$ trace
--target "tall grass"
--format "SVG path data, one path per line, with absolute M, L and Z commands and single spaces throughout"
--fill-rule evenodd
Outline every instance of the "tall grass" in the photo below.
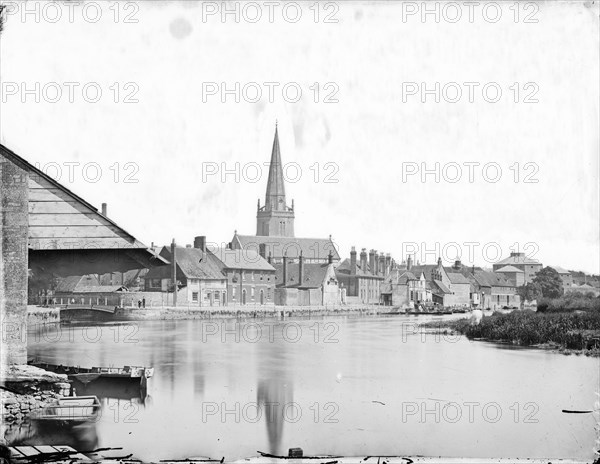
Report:
M 484 317 L 478 325 L 471 325 L 468 319 L 448 322 L 451 328 L 465 335 L 469 338 L 482 338 L 492 340 L 510 342 L 525 346 L 549 343 L 556 344 L 563 348 L 575 350 L 589 350 L 595 348 L 600 337 L 600 311 L 549 313 L 538 313 L 530 311 L 514 311 L 508 314 L 495 314 L 489 317 Z

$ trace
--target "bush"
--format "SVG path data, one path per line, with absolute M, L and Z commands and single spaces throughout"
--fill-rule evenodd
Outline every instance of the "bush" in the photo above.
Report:
M 577 313 L 538 313 L 530 311 L 515 311 L 508 314 L 497 314 L 483 318 L 479 325 L 470 325 L 467 320 L 453 321 L 450 324 L 453 329 L 464 334 L 469 338 L 482 338 L 492 340 L 509 342 L 527 346 L 545 343 L 554 343 L 564 348 L 580 350 L 590 349 L 596 345 L 595 339 L 600 336 L 600 312 L 596 311 Z

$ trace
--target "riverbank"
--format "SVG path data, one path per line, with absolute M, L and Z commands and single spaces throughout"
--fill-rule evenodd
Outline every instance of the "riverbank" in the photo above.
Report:
M 0 389 L 0 408 L 3 423 L 18 423 L 26 420 L 30 413 L 57 402 L 58 398 L 69 394 L 70 385 L 66 375 L 52 373 L 36 367 L 27 365 L 10 365 L 2 373 L 2 385 Z
M 555 313 L 539 313 L 541 312 L 525 311 L 516 311 L 506 314 L 496 314 L 483 318 L 477 325 L 468 318 L 456 320 L 423 323 L 421 327 L 438 330 L 446 333 L 450 332 L 464 335 L 470 339 L 508 343 L 521 346 L 527 346 L 548 349 L 566 354 L 582 354 L 587 356 L 600 357 L 600 313 L 583 311 Z
M 359 306 L 261 306 L 251 307 L 247 306 L 243 307 L 235 306 L 190 308 L 170 307 L 152 309 L 124 308 L 117 311 L 115 315 L 118 320 L 136 321 L 149 320 L 185 320 L 223 318 L 272 318 L 330 316 L 352 314 L 359 314 L 363 315 L 376 314 L 386 307 L 380 306 L 370 306 L 363 305 Z

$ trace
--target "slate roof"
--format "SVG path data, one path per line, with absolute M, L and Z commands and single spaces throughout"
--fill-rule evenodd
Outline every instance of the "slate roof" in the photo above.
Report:
M 511 256 L 500 261 L 494 264 L 494 266 L 502 265 L 521 264 L 533 264 L 542 265 L 539 261 L 532 258 L 527 257 L 524 253 L 511 253 Z
M 208 280 L 220 280 L 226 278 L 221 270 L 222 264 L 216 257 L 209 252 L 205 253 L 201 249 L 197 248 L 176 247 L 176 259 L 178 270 L 184 277 L 189 278 Z M 171 276 L 171 266 L 163 266 L 163 267 L 151 269 L 145 277 L 146 279 L 159 278 L 167 278 Z M 160 255 L 164 258 L 170 261 L 172 259 L 170 248 L 166 246 L 162 248 Z
M 235 250 L 224 248 L 218 248 L 210 251 L 217 259 L 223 263 L 224 267 L 231 269 L 256 270 L 261 271 L 275 271 L 275 268 L 270 264 L 255 251 L 250 249 L 246 250 Z
M 60 278 L 55 289 L 55 293 L 111 293 L 117 291 L 127 290 L 125 286 L 121 285 L 100 285 L 96 275 L 86 275 L 84 276 L 69 276 L 64 278 Z
M 563 268 L 557 266 L 553 266 L 552 268 L 557 271 L 558 274 L 565 274 L 569 275 L 571 274 L 570 271 L 566 270 Z
M 76 288 L 79 283 L 83 278 L 83 276 L 67 276 L 59 279 L 55 288 L 55 292 L 60 293 L 67 293 L 74 292 Z M 98 282 L 95 277 L 90 277 L 94 279 L 97 286 Z
M 362 269 L 359 262 L 357 262 L 357 268 L 356 275 L 362 277 L 366 278 L 379 279 L 383 279 L 383 276 L 375 275 L 371 273 L 367 262 L 367 269 L 365 270 Z M 345 276 L 351 276 L 350 259 L 346 258 L 336 269 L 336 274 L 342 274 Z
M 320 288 L 327 275 L 329 264 L 313 263 L 304 263 L 304 275 L 303 282 L 299 283 L 299 263 L 288 264 L 287 275 L 287 282 L 284 286 L 283 277 L 283 264 L 275 264 L 276 274 L 276 286 L 304 288 Z
M 442 282 L 438 280 L 431 280 L 429 282 L 432 293 L 439 294 L 452 294 L 452 291 Z
M 84 286 L 80 289 L 78 286 L 75 293 L 111 293 L 119 291 L 127 291 L 127 287 L 120 285 L 92 285 L 88 286 Z
M 524 271 L 513 266 L 509 265 L 508 265 L 496 270 L 495 272 L 500 273 L 524 273 Z
M 449 279 L 452 284 L 466 284 L 470 283 L 469 279 L 466 278 L 463 274 L 459 273 L 447 273 Z
M 259 248 L 260 244 L 266 244 L 265 255 L 277 259 L 282 258 L 286 252 L 288 258 L 298 258 L 301 251 L 305 259 L 316 259 L 327 260 L 330 250 L 334 261 L 339 261 L 340 257 L 335 245 L 332 240 L 328 239 L 269 236 L 240 235 L 236 234 L 233 239 L 233 248 L 240 248 L 244 250 L 252 250 L 259 252 Z
M 500 274 L 493 272 L 483 271 L 475 272 L 474 278 L 477 283 L 481 286 L 492 287 L 492 286 L 505 287 L 514 287 L 515 284 Z

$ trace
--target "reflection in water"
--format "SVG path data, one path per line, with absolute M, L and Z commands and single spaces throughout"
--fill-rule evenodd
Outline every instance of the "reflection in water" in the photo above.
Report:
M 54 341 L 29 337 L 28 353 L 53 364 L 90 366 L 99 365 L 142 365 L 155 367 L 155 373 L 148 385 L 154 403 L 149 407 L 149 397 L 132 391 L 117 391 L 107 388 L 76 391 L 106 398 L 102 418 L 95 424 L 98 438 L 91 439 L 77 430 L 61 433 L 61 444 L 77 441 L 98 442 L 100 447 L 117 447 L 147 462 L 201 455 L 232 460 L 256 455 L 257 449 L 282 456 L 282 448 L 302 447 L 306 454 L 357 455 L 428 455 L 496 457 L 555 457 L 590 458 L 595 435 L 590 415 L 563 414 L 561 409 L 589 409 L 593 404 L 598 378 L 597 359 L 564 356 L 540 350 L 520 349 L 508 350 L 493 344 L 416 333 L 413 316 L 396 316 L 392 318 L 327 318 L 322 320 L 245 323 L 236 331 L 235 321 L 140 321 L 135 343 L 116 342 L 112 326 L 94 343 L 86 341 L 80 330 Z M 501 407 L 502 416 L 496 421 L 488 420 L 489 405 Z M 292 333 L 283 331 L 295 324 L 301 336 L 292 342 Z M 203 408 L 209 403 L 216 413 L 203 418 Z M 437 413 L 429 399 L 444 399 Z M 296 404 L 302 414 L 298 421 L 292 420 Z M 556 372 L 561 372 L 561 389 L 556 389 Z M 256 416 L 252 407 L 259 403 L 261 416 Z M 31 433 L 12 434 L 23 441 Z M 254 330 L 262 329 L 262 337 L 254 337 Z M 208 337 L 209 329 L 217 328 L 217 334 Z M 454 409 L 444 408 L 445 403 L 454 405 Z M 89 444 L 77 445 L 88 450 Z
M 286 358 L 285 345 L 282 343 L 275 363 L 269 363 L 264 361 L 270 357 L 264 356 L 260 357 L 258 377 L 259 379 L 257 389 L 257 402 L 263 413 L 267 429 L 269 444 L 269 452 L 275 455 L 279 455 L 281 442 L 283 434 L 284 420 L 286 412 L 286 408 L 291 406 L 293 399 L 293 392 L 291 378 L 288 374 L 287 370 L 288 362 Z M 271 356 L 271 362 L 273 361 L 273 357 Z
M 44 420 L 34 420 L 22 424 L 8 427 L 5 437 L 10 446 L 62 445 L 70 446 L 77 450 L 86 451 L 91 451 L 97 448 L 99 441 L 95 422 L 85 422 L 73 423 L 66 421 Z
M 118 400 L 134 400 L 141 405 L 145 405 L 148 395 L 146 386 L 141 386 L 136 383 L 129 382 L 129 383 L 117 381 L 105 378 L 100 378 L 92 382 L 86 384 L 76 381 L 73 382 L 73 388 L 76 396 L 96 396 L 101 399 L 106 398 Z

